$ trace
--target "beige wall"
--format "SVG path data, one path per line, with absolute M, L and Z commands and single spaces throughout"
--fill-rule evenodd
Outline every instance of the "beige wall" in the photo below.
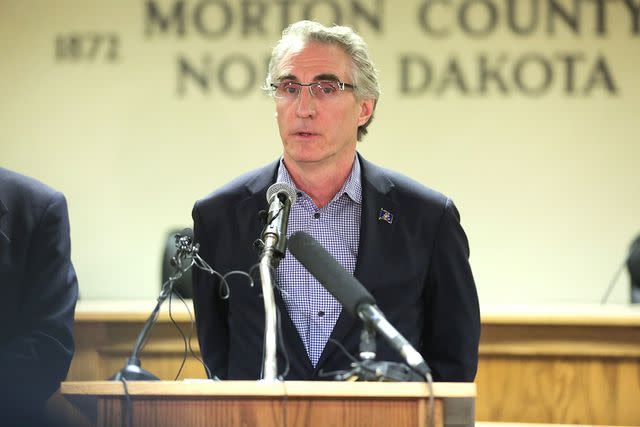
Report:
M 471 242 L 472 262 L 482 302 L 597 302 L 624 257 L 630 240 L 640 231 L 640 177 L 638 173 L 640 119 L 640 39 L 632 31 L 634 2 L 607 2 L 605 34 L 597 34 L 595 2 L 582 2 L 577 34 L 556 19 L 556 33 L 547 33 L 548 1 L 515 3 L 539 5 L 540 28 L 529 36 L 518 36 L 507 30 L 505 2 L 496 0 L 470 2 L 468 24 L 480 29 L 488 16 L 487 4 L 496 6 L 496 31 L 484 37 L 469 37 L 455 21 L 464 0 L 435 3 L 428 16 L 429 24 L 452 31 L 449 37 L 435 38 L 421 30 L 417 12 L 425 1 L 318 1 L 311 9 L 316 19 L 332 21 L 331 4 L 343 9 L 343 24 L 355 23 L 369 43 L 372 55 L 380 70 L 383 93 L 375 120 L 359 150 L 368 159 L 404 173 L 454 198 Z M 154 298 L 160 282 L 159 262 L 167 229 L 189 224 L 193 202 L 240 173 L 274 159 L 281 152 L 271 101 L 261 93 L 257 82 L 248 96 L 227 96 L 214 77 L 208 94 L 189 81 L 183 94 L 179 95 L 178 58 L 183 56 L 197 69 L 208 54 L 215 70 L 232 55 L 245 55 L 262 78 L 265 60 L 280 31 L 281 2 L 265 0 L 265 34 L 241 36 L 240 1 L 184 2 L 187 11 L 204 7 L 202 17 L 211 30 L 221 26 L 219 4 L 228 4 L 234 16 L 230 31 L 222 37 L 208 38 L 198 33 L 189 17 L 184 38 L 174 33 L 146 35 L 146 1 L 4 0 L 0 3 L 0 165 L 38 178 L 64 192 L 69 200 L 74 258 L 84 299 Z M 471 93 L 465 96 L 455 87 L 435 95 L 433 87 L 421 94 L 402 94 L 400 58 L 407 53 L 431 60 L 437 86 L 449 59 L 456 55 Z M 118 61 L 109 62 L 108 40 L 93 60 L 55 60 L 55 37 L 81 32 L 116 35 L 119 41 Z M 533 51 L 550 64 L 553 76 L 549 88 L 537 97 L 518 91 L 513 76 L 515 65 Z M 502 56 L 507 93 L 501 93 L 494 81 L 485 93 L 478 93 L 478 55 L 485 55 L 494 65 Z M 607 89 L 600 74 L 589 94 L 583 94 L 598 57 L 602 57 L 616 87 L 616 94 Z M 575 93 L 565 93 L 566 66 L 557 55 L 579 53 L 584 59 L 575 64 Z M 355 3 L 371 10 L 382 7 L 379 31 L 350 11 Z M 521 68 L 523 84 L 533 87 L 542 82 L 541 63 L 532 62 Z M 623 274 L 610 300 L 628 301 L 628 277 Z M 236 64 L 227 70 L 234 84 L 246 82 L 246 70 Z M 290 19 L 303 18 L 306 0 L 291 1 Z M 168 11 L 175 1 L 155 1 L 160 8 Z M 559 0 L 558 5 L 570 9 L 573 2 Z M 420 84 L 413 68 L 412 86 Z M 528 16 L 523 8 L 518 15 L 525 22 Z

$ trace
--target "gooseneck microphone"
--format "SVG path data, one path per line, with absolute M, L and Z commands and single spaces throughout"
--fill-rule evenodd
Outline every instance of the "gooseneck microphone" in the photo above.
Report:
M 264 351 L 263 357 L 262 376 L 263 381 L 273 382 L 277 380 L 277 360 L 276 356 L 277 348 L 277 311 L 273 289 L 272 273 L 286 253 L 286 234 L 290 209 L 292 204 L 296 202 L 297 194 L 294 188 L 284 183 L 275 183 L 268 188 L 266 197 L 269 205 L 265 227 L 261 235 L 261 252 L 259 258 L 259 268 L 265 313 Z
M 286 234 L 290 210 L 297 198 L 297 194 L 295 189 L 286 183 L 275 183 L 268 188 L 266 196 L 269 207 L 266 221 L 266 225 L 261 236 L 264 245 L 262 249 L 262 254 L 268 254 L 276 268 L 278 262 L 284 257 L 286 248 Z
M 288 246 L 291 253 L 344 307 L 351 314 L 358 317 L 368 326 L 372 327 L 386 339 L 392 347 L 402 355 L 408 365 L 425 378 L 430 379 L 430 369 L 421 355 L 387 320 L 377 306 L 373 297 L 356 278 L 340 265 L 332 255 L 310 235 L 301 230 L 292 234 L 289 238 Z
M 148 338 L 150 332 L 157 320 L 161 307 L 164 302 L 170 295 L 173 289 L 173 285 L 176 280 L 182 277 L 185 272 L 194 266 L 201 268 L 205 265 L 210 268 L 199 255 L 199 244 L 193 242 L 193 231 L 190 229 L 186 229 L 174 235 L 175 239 L 176 252 L 175 256 L 171 258 L 170 263 L 175 269 L 175 271 L 162 286 L 160 294 L 157 300 L 156 305 L 151 314 L 146 321 L 141 331 L 138 335 L 131 354 L 125 363 L 124 367 L 109 378 L 109 380 L 119 381 L 123 380 L 133 380 L 137 381 L 148 380 L 159 380 L 159 378 L 141 367 L 140 354 Z

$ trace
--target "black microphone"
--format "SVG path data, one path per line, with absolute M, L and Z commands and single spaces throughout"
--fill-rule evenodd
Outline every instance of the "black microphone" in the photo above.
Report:
M 349 313 L 360 318 L 367 325 L 372 327 L 386 339 L 392 347 L 402 355 L 408 365 L 424 377 L 430 376 L 430 370 L 427 364 L 418 351 L 390 324 L 376 305 L 373 297 L 358 280 L 339 264 L 331 254 L 310 235 L 301 230 L 292 234 L 289 239 L 289 251 L 343 306 Z
M 173 289 L 173 285 L 191 265 L 183 265 L 184 262 L 196 258 L 201 260 L 198 254 L 199 244 L 193 242 L 193 231 L 187 228 L 180 232 L 175 234 L 175 239 L 176 255 L 171 258 L 170 262 L 176 271 L 174 275 L 169 277 L 163 285 L 155 307 L 143 326 L 142 330 L 138 335 L 131 354 L 125 363 L 124 367 L 109 378 L 109 380 L 117 381 L 126 380 L 144 381 L 149 380 L 159 380 L 159 378 L 141 367 L 140 354 L 147 340 L 149 334 L 151 330 L 156 323 L 162 305 Z
M 261 257 L 265 255 L 271 256 L 272 262 L 277 264 L 278 261 L 284 257 L 286 249 L 286 233 L 291 205 L 297 200 L 297 194 L 294 188 L 285 183 L 275 183 L 268 188 L 266 196 L 269 207 L 267 215 L 266 224 L 261 236 L 263 245 Z

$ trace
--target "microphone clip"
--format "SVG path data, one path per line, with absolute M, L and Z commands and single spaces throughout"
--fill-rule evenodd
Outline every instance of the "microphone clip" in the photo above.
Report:
M 183 262 L 188 259 L 192 260 L 198 256 L 199 248 L 200 247 L 199 243 L 193 243 L 192 235 L 176 233 L 175 238 L 176 254 L 170 259 L 170 264 L 174 267 L 180 270 L 186 269 L 190 264 L 183 266 Z

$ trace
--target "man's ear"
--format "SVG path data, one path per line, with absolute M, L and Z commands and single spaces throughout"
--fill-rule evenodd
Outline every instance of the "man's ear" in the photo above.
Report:
M 364 99 L 360 101 L 361 111 L 358 120 L 358 126 L 362 126 L 368 122 L 373 112 L 376 100 L 372 99 Z

